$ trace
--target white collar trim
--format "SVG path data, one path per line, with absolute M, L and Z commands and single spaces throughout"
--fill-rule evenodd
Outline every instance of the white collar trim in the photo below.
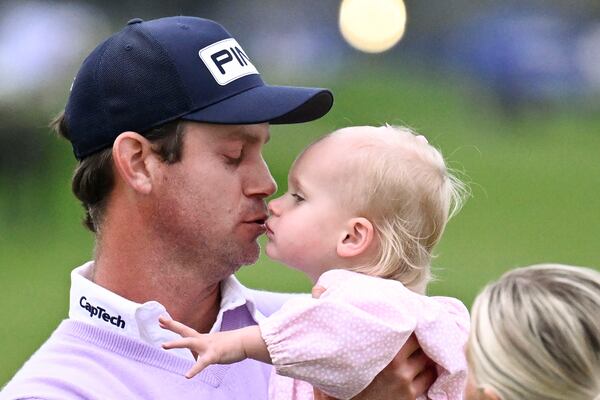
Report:
M 100 286 L 90 280 L 93 264 L 93 260 L 71 271 L 71 281 L 69 318 L 87 323 L 101 328 L 110 330 L 147 343 L 159 348 L 163 342 L 178 338 L 178 335 L 159 327 L 158 320 L 159 315 L 169 315 L 164 306 L 156 301 L 149 301 L 142 304 L 131 301 Z M 266 317 L 257 309 L 250 291 L 241 284 L 232 274 L 221 282 L 221 300 L 220 309 L 215 322 L 210 332 L 218 332 L 221 328 L 224 313 L 242 306 L 246 305 L 252 317 L 258 323 Z M 192 355 L 187 349 L 174 349 L 168 351 L 186 359 L 193 359 Z

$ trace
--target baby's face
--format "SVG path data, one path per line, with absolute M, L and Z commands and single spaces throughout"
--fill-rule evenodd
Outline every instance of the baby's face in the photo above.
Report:
M 339 261 L 336 250 L 337 241 L 343 240 L 345 224 L 352 216 L 346 208 L 341 206 L 336 188 L 339 187 L 339 169 L 343 167 L 344 151 L 343 147 L 337 146 L 330 140 L 326 139 L 309 148 L 291 168 L 288 180 L 288 191 L 282 196 L 269 202 L 270 216 L 266 224 L 268 241 L 265 251 L 269 257 L 305 272 L 314 282 L 324 272 L 335 267 Z

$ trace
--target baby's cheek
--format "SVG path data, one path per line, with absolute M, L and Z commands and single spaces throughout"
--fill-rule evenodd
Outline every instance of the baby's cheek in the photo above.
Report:
M 277 259 L 277 255 L 276 250 L 273 243 L 271 241 L 267 241 L 264 250 L 267 256 L 273 259 Z
M 317 247 L 312 240 L 303 241 L 305 240 L 299 240 L 287 244 L 285 251 L 285 256 L 287 264 L 306 272 L 316 263 L 321 250 Z
M 268 241 L 265 248 L 265 251 L 268 256 L 273 259 L 284 263 L 290 266 L 295 267 L 299 266 L 310 254 L 306 254 L 307 252 L 305 244 L 300 239 L 294 238 L 285 238 L 279 235 L 274 242 Z

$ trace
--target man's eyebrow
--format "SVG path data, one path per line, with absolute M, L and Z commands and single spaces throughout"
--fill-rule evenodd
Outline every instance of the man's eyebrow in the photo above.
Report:
M 256 143 L 261 142 L 261 139 L 257 136 L 249 133 L 242 128 L 230 132 L 226 134 L 226 138 L 236 140 L 234 139 L 242 140 L 249 143 Z M 268 131 L 264 144 L 269 142 L 271 136 Z

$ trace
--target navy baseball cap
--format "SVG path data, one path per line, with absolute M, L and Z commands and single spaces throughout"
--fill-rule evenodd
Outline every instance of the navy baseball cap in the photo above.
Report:
M 80 160 L 96 152 L 112 146 L 115 139 L 122 131 L 133 131 L 142 133 L 154 127 L 179 118 L 193 121 L 222 124 L 251 124 L 258 123 L 285 124 L 305 122 L 320 118 L 329 111 L 333 103 L 333 95 L 328 89 L 266 85 L 248 56 L 236 40 L 220 25 L 213 21 L 195 17 L 178 16 L 146 21 L 135 19 L 128 22 L 127 26 L 98 45 L 84 61 L 73 83 L 65 111 L 65 121 L 76 158 Z

